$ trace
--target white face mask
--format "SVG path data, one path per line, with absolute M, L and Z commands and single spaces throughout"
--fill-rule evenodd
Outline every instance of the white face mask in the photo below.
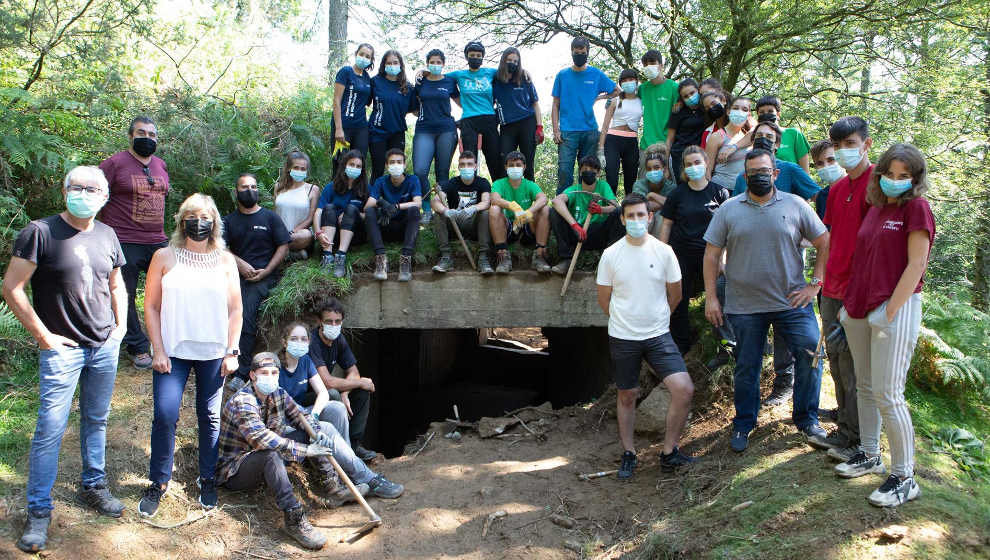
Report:
M 838 164 L 845 169 L 849 170 L 854 168 L 861 162 L 863 155 L 858 148 L 842 148 L 835 150 L 835 153 Z
M 659 65 L 649 65 L 644 67 L 644 73 L 647 78 L 651 80 L 656 78 L 659 74 Z
M 287 344 L 286 351 L 291 355 L 296 358 L 300 358 L 308 353 L 309 347 L 307 343 L 300 341 L 289 341 Z
M 322 333 L 327 339 L 334 340 L 340 336 L 342 325 L 322 325 Z
M 405 168 L 404 164 L 393 163 L 388 165 L 388 171 L 391 176 L 396 177 L 403 175 Z
M 278 375 L 258 375 L 254 383 L 258 391 L 265 395 L 269 395 L 278 389 Z

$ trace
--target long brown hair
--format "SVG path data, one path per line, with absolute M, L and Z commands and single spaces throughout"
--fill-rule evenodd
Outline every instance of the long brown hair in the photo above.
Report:
M 389 56 L 393 55 L 397 57 L 400 67 L 400 72 L 397 76 L 397 82 L 399 86 L 399 90 L 402 95 L 406 95 L 408 92 L 408 81 L 406 75 L 406 68 L 403 57 L 399 51 L 393 49 L 385 52 L 382 57 L 379 66 L 379 70 L 377 75 L 387 79 L 388 75 L 384 69 L 387 60 Z
M 891 146 L 883 153 L 874 168 L 867 187 L 866 196 L 867 202 L 874 206 L 881 207 L 888 205 L 888 197 L 883 192 L 879 185 L 879 178 L 889 171 L 891 163 L 896 160 L 901 162 L 908 167 L 912 180 L 912 188 L 897 197 L 897 205 L 903 205 L 912 199 L 924 196 L 929 187 L 927 176 L 927 166 L 925 158 L 918 148 L 910 144 L 899 143 Z
M 525 81 L 527 83 L 531 81 L 529 74 L 523 70 L 521 60 L 521 55 L 519 50 L 514 47 L 508 47 L 502 53 L 495 78 L 500 82 L 505 83 L 514 83 L 521 86 Z M 518 68 L 515 73 L 509 73 L 507 66 L 507 59 L 510 54 L 515 54 L 518 58 Z
M 349 179 L 346 175 L 345 170 L 347 163 L 353 159 L 359 159 L 362 163 L 361 174 L 351 184 L 352 193 L 355 198 L 364 200 L 368 193 L 368 171 L 365 166 L 363 153 L 358 150 L 353 149 L 344 153 L 340 158 L 338 162 L 337 172 L 333 179 L 333 185 L 334 191 L 338 194 L 343 194 L 347 192 Z
M 287 156 L 281 173 L 277 181 L 273 196 L 277 198 L 280 193 L 290 189 L 293 183 L 290 173 L 294 161 L 298 159 L 304 160 L 306 163 L 307 174 L 311 168 L 311 162 L 309 156 L 303 152 L 298 150 L 293 150 Z
M 308 325 L 298 320 L 296 320 L 291 322 L 283 329 L 282 336 L 280 340 L 280 347 L 277 353 L 283 364 L 286 364 L 287 344 L 287 340 L 295 328 L 302 327 L 307 332 L 307 336 L 310 336 Z

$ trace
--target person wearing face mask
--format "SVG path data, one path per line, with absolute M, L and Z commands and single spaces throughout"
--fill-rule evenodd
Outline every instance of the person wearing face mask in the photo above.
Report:
M 830 140 L 824 139 L 816 142 L 811 146 L 810 155 L 823 188 L 814 198 L 816 212 L 823 221 L 827 206 L 827 201 L 832 185 L 845 176 L 845 171 L 837 162 L 834 146 Z
M 734 401 L 736 412 L 731 431 L 730 448 L 737 453 L 747 449 L 750 434 L 755 428 L 760 405 L 760 375 L 769 326 L 781 336 L 795 358 L 795 375 L 792 417 L 796 428 L 808 438 L 826 436 L 817 419 L 822 365 L 812 366 L 819 339 L 819 330 L 812 303 L 821 286 L 829 248 L 829 235 L 821 221 L 804 200 L 776 189 L 774 183 L 778 173 L 773 152 L 755 148 L 745 158 L 745 172 L 749 188 L 746 194 L 729 199 L 715 213 L 704 236 L 706 243 L 703 268 L 706 295 L 705 317 L 717 328 L 729 322 L 736 337 L 736 362 L 734 376 Z M 816 264 L 811 283 L 805 281 L 801 243 L 808 238 L 822 257 Z M 717 278 L 724 254 L 726 286 L 724 313 L 717 295 Z
M 124 252 L 125 262 L 121 269 L 128 296 L 127 331 L 123 343 L 134 366 L 140 369 L 151 368 L 150 344 L 139 320 L 134 300 L 141 272 L 146 272 L 153 253 L 167 244 L 164 228 L 165 198 L 170 188 L 169 177 L 165 162 L 155 155 L 159 138 L 157 128 L 153 120 L 145 116 L 138 116 L 132 120 L 128 129 L 128 149 L 117 153 L 101 162 L 99 166 L 109 183 L 109 197 L 98 216 L 98 220 L 114 229 Z
M 427 53 L 426 59 L 428 72 L 422 79 L 418 79 L 414 91 L 413 110 L 419 112 L 413 139 L 413 170 L 421 186 L 430 186 L 428 174 L 431 166 L 435 169 L 435 184 L 448 179 L 453 154 L 457 146 L 457 131 L 455 122 L 451 114 L 451 100 L 458 100 L 460 95 L 457 80 L 443 73 L 445 61 L 444 53 L 436 48 Z M 423 204 L 423 222 L 431 221 L 431 211 L 428 203 Z
M 676 256 L 682 276 L 682 298 L 680 304 L 675 306 L 670 319 L 671 334 L 681 354 L 686 355 L 697 340 L 690 323 L 689 301 L 704 289 L 703 273 L 703 260 L 705 248 L 704 234 L 715 212 L 730 196 L 728 190 L 719 184 L 706 178 L 707 166 L 707 156 L 699 146 L 688 146 L 683 155 L 683 179 L 686 183 L 678 186 L 666 200 L 662 210 L 662 223 L 659 240 L 670 244 Z
M 340 301 L 331 297 L 319 309 L 320 324 L 310 334 L 309 356 L 330 396 L 331 401 L 339 401 L 343 403 L 350 419 L 349 430 L 341 433 L 359 458 L 364 461 L 370 461 L 377 456 L 377 452 L 364 448 L 363 443 L 370 409 L 371 393 L 375 392 L 375 385 L 372 379 L 360 375 L 355 357 L 342 333 L 342 324 L 345 317 L 345 311 Z
M 414 88 L 407 80 L 404 59 L 397 50 L 388 50 L 382 57 L 377 75 L 371 79 L 371 96 L 372 110 L 369 119 L 369 144 L 371 156 L 371 181 L 383 176 L 386 163 L 385 153 L 391 149 L 406 149 L 406 116 L 413 108 Z
M 144 518 L 155 516 L 173 473 L 173 458 L 176 430 L 183 393 L 191 372 L 195 370 L 196 408 L 198 423 L 200 504 L 206 509 L 217 505 L 216 478 L 217 448 L 224 377 L 237 371 L 242 320 L 241 287 L 235 259 L 225 248 L 226 244 L 221 234 L 220 216 L 211 197 L 197 193 L 186 199 L 175 216 L 176 228 L 169 246 L 156 252 L 149 267 L 145 290 L 145 321 L 154 352 L 153 373 L 154 411 L 151 434 L 151 453 L 149 463 L 149 486 L 145 489 L 137 509 Z
M 385 239 L 403 241 L 403 246 L 400 253 L 399 273 L 398 280 L 406 283 L 412 279 L 412 257 L 418 235 L 421 213 L 422 196 L 421 187 L 417 175 L 405 175 L 405 154 L 401 150 L 393 149 L 387 153 L 387 175 L 376 180 L 369 189 L 369 195 L 364 207 L 366 232 L 375 252 L 375 266 L 374 279 L 382 281 L 386 280 L 388 267 L 384 244 Z
M 370 44 L 361 43 L 355 52 L 353 64 L 344 66 L 337 72 L 334 82 L 334 104 L 332 134 L 335 142 L 348 142 L 350 148 L 358 150 L 365 158 L 369 147 L 369 130 L 366 107 L 371 103 L 371 78 L 370 73 L 374 67 L 374 49 Z
M 498 179 L 504 175 L 499 152 L 500 140 L 498 130 L 498 121 L 495 115 L 492 83 L 497 71 L 495 68 L 483 67 L 485 47 L 479 41 L 471 41 L 465 46 L 464 53 L 469 69 L 450 72 L 446 75 L 457 81 L 457 86 L 460 93 L 459 103 L 462 108 L 462 114 L 459 123 L 461 135 L 461 149 L 477 154 L 484 153 L 486 166 L 492 179 Z M 479 135 L 482 141 L 479 146 Z
M 782 128 L 782 133 L 780 143 L 775 155 L 780 160 L 798 164 L 803 168 L 806 173 L 810 173 L 809 160 L 810 146 L 808 141 L 800 129 L 792 127 Z M 756 112 L 758 117 L 775 123 L 780 126 L 781 105 L 779 97 L 774 96 L 763 96 L 756 102 Z
M 453 269 L 450 245 L 450 229 L 454 226 L 450 223 L 454 221 L 464 237 L 477 240 L 479 244 L 478 270 L 481 275 L 495 274 L 490 262 L 488 252 L 490 243 L 489 224 L 489 213 L 491 185 L 485 178 L 477 176 L 477 159 L 474 153 L 466 150 L 460 153 L 458 160 L 458 175 L 436 186 L 442 194 L 432 198 L 431 203 L 435 216 L 431 223 L 440 253 L 440 258 L 432 270 L 437 273 L 445 273 Z
M 493 82 L 493 93 L 496 113 L 500 124 L 500 155 L 503 159 L 509 153 L 519 150 L 529 162 L 535 161 L 536 146 L 544 141 L 542 117 L 538 96 L 531 76 L 521 66 L 521 56 L 519 50 L 514 47 L 509 47 L 503 51 L 499 66 Z M 533 182 L 535 176 L 533 166 L 526 166 L 525 178 Z
M 240 367 L 236 375 L 246 381 L 250 361 L 249 357 L 253 351 L 257 334 L 257 315 L 262 303 L 279 280 L 278 268 L 287 254 L 291 237 L 281 218 L 272 211 L 259 205 L 259 191 L 256 177 L 250 173 L 242 173 L 237 180 L 235 190 L 238 209 L 222 218 L 222 234 L 227 246 L 234 257 L 240 277 L 240 290 L 242 299 L 243 321 L 239 345 L 239 354 Z
M 727 108 L 728 102 L 728 96 L 722 89 L 718 89 L 701 93 L 701 104 L 703 108 L 705 119 L 708 124 L 702 133 L 699 145 L 703 149 L 707 147 L 707 142 L 711 135 L 723 135 L 725 127 L 729 124 Z
M 3 297 L 10 309 L 39 345 L 39 402 L 36 428 L 31 440 L 27 489 L 27 525 L 16 546 L 27 553 L 45 549 L 53 507 L 51 493 L 58 471 L 59 451 L 77 385 L 80 389 L 80 446 L 83 460 L 79 494 L 80 502 L 106 516 L 120 517 L 125 506 L 111 495 L 106 483 L 105 462 L 106 425 L 116 376 L 120 345 L 126 329 L 127 295 L 121 272 L 125 256 L 113 229 L 94 218 L 108 198 L 108 181 L 99 167 L 82 166 L 73 168 L 65 177 L 62 192 L 67 210 L 29 223 L 16 236 L 11 259 L 3 278 Z M 29 282 L 35 298 L 33 304 L 25 289 Z
M 565 275 L 577 243 L 582 241 L 584 250 L 604 249 L 624 235 L 620 218 L 621 214 L 615 205 L 605 202 L 617 200 L 607 182 L 599 178 L 600 162 L 596 156 L 590 155 L 580 161 L 579 184 L 571 186 L 555 197 L 552 202 L 553 210 L 550 214 L 550 222 L 558 242 L 558 254 L 561 259 L 551 270 L 554 274 Z M 582 226 L 590 214 L 590 220 L 587 230 Z
M 733 149 L 730 155 L 723 161 L 719 161 L 718 155 L 725 146 L 734 146 L 746 137 L 745 127 L 749 118 L 752 101 L 745 97 L 737 97 L 732 100 L 723 126 L 709 135 L 704 146 L 712 180 L 722 185 L 733 186 L 737 177 L 742 173 L 745 155 L 750 148 Z
M 678 90 L 679 99 L 682 105 L 680 109 L 671 114 L 667 127 L 666 145 L 671 156 L 672 168 L 672 174 L 676 181 L 681 184 L 681 169 L 684 150 L 690 145 L 700 145 L 701 137 L 706 125 L 705 117 L 697 82 L 691 78 L 686 78 L 679 83 Z
M 278 384 L 307 413 L 311 413 L 321 421 L 330 423 L 341 434 L 346 438 L 349 433 L 349 420 L 345 405 L 340 400 L 331 400 L 317 369 L 309 355 L 310 337 L 306 324 L 296 321 L 289 324 L 283 331 L 282 348 L 279 355 L 282 364 L 279 371 Z
M 305 182 L 309 175 L 310 161 L 308 155 L 300 151 L 293 151 L 288 154 L 274 190 L 274 209 L 290 233 L 289 257 L 294 260 L 304 260 L 308 258 L 308 251 L 313 242 L 313 233 L 311 228 L 320 193 L 316 185 Z
M 643 115 L 643 105 L 638 96 L 638 75 L 635 69 L 624 69 L 618 78 L 622 92 L 617 100 L 609 100 L 599 140 L 599 152 L 604 154 L 607 182 L 617 196 L 620 162 L 622 167 L 624 194 L 631 194 L 633 185 L 636 180 L 640 154 L 637 139 L 637 135 Z
M 346 276 L 346 256 L 351 244 L 362 243 L 366 235 L 364 207 L 368 197 L 368 181 L 364 166 L 364 160 L 358 150 L 350 150 L 341 157 L 343 165 L 338 168 L 333 180 L 324 187 L 319 199 L 313 222 L 320 225 L 316 237 L 322 248 L 321 266 L 327 271 L 332 267 L 334 276 L 340 278 Z M 335 237 L 338 231 L 336 254 L 332 250 Z
M 304 548 L 319 551 L 326 543 L 326 537 L 312 526 L 295 494 L 285 466 L 287 462 L 301 462 L 307 459 L 316 472 L 316 480 L 311 485 L 329 496 L 324 501 L 325 507 L 334 507 L 353 499 L 347 487 L 342 485 L 334 468 L 327 456 L 332 456 L 362 494 L 371 493 L 383 498 L 398 498 L 405 488 L 370 470 L 353 452 L 331 423 L 319 421 L 303 409 L 280 384 L 280 361 L 274 353 L 265 352 L 254 355 L 250 370 L 250 382 L 237 392 L 224 407 L 220 423 L 218 479 L 225 488 L 235 491 L 255 489 L 264 482 L 284 516 L 285 532 Z M 309 438 L 307 426 L 315 433 L 315 438 Z
M 594 104 L 598 99 L 615 97 L 622 91 L 598 68 L 588 65 L 590 42 L 586 37 L 575 37 L 571 43 L 572 65 L 558 72 L 555 78 L 552 91 L 553 101 L 551 116 L 554 138 L 558 148 L 557 195 L 572 186 L 575 162 L 595 154 L 599 133 L 594 113 Z
M 666 150 L 666 145 L 661 142 L 648 147 L 644 155 L 643 176 L 634 183 L 633 192 L 641 195 L 647 200 L 648 210 L 653 214 L 649 227 L 650 234 L 659 239 L 662 220 L 659 213 L 667 199 L 677 186 L 675 182 L 669 173 L 669 157 Z
M 599 305 L 608 317 L 609 346 L 615 369 L 615 382 L 618 390 L 617 409 L 620 442 L 624 450 L 617 476 L 621 480 L 630 479 L 638 463 L 634 439 L 635 414 L 641 364 L 644 358 L 669 391 L 671 399 L 666 418 L 666 428 L 660 462 L 661 472 L 666 473 L 697 461 L 679 450 L 678 442 L 690 409 L 694 386 L 683 359 L 671 336 L 669 323 L 671 306 L 676 307 L 682 299 L 681 286 L 681 272 L 672 248 L 646 233 L 650 217 L 645 198 L 635 193 L 626 197 L 621 204 L 621 220 L 626 234 L 603 252 L 597 268 L 597 295 Z
M 512 258 L 508 246 L 518 240 L 522 244 L 535 246 L 532 258 L 532 269 L 541 273 L 547 273 L 551 271 L 547 259 L 546 247 L 549 237 L 550 227 L 548 198 L 538 184 L 525 178 L 527 163 L 526 157 L 519 150 L 506 154 L 505 163 L 507 176 L 494 182 L 492 186 L 491 201 L 489 213 L 489 227 L 496 254 L 496 274 L 508 274 L 512 269 Z
M 650 50 L 642 55 L 641 60 L 644 75 L 647 80 L 640 84 L 638 93 L 643 107 L 643 125 L 640 139 L 641 161 L 645 160 L 645 153 L 651 145 L 665 142 L 667 135 L 667 123 L 678 97 L 678 85 L 676 81 L 665 77 L 661 53 L 657 50 Z
M 800 166 L 789 161 L 775 160 L 779 173 L 774 182 L 776 190 L 797 195 L 803 199 L 811 201 L 820 189 L 818 183 Z M 740 151 L 746 148 L 745 144 L 751 145 L 753 149 L 761 149 L 774 152 L 779 148 L 782 131 L 776 123 L 764 121 L 757 124 L 749 134 L 739 144 Z M 733 197 L 747 192 L 745 173 L 740 173 L 735 179 L 733 191 Z

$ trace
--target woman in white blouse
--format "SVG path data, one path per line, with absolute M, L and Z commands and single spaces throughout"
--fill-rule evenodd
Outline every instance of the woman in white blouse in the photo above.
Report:
M 313 233 L 311 227 L 321 190 L 316 185 L 306 182 L 310 168 L 310 158 L 302 151 L 293 151 L 288 154 L 280 176 L 274 190 L 274 210 L 291 234 L 291 239 L 289 244 L 290 256 L 295 259 L 304 259 L 309 257 L 307 251 L 313 243 Z
M 633 185 L 637 178 L 640 153 L 637 135 L 643 117 L 643 108 L 641 100 L 638 96 L 638 76 L 636 70 L 626 69 L 620 73 L 619 85 L 622 92 L 616 100 L 612 100 L 607 107 L 599 140 L 599 154 L 604 156 L 604 165 L 606 172 L 606 179 L 613 192 L 618 196 L 618 183 L 620 162 L 622 168 L 624 193 L 627 195 L 633 192 Z

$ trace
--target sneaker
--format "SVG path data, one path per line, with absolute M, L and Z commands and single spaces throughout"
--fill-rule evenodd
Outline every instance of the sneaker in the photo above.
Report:
M 152 357 L 149 352 L 144 352 L 131 356 L 131 361 L 135 368 L 142 369 L 150 369 L 152 364 Z
M 920 488 L 912 476 L 902 479 L 896 475 L 891 474 L 884 483 L 876 490 L 869 495 L 868 500 L 872 505 L 880 507 L 894 507 L 915 499 L 920 495 Z
M 450 254 L 442 254 L 436 265 L 432 267 L 433 272 L 438 273 L 445 273 L 453 269 L 453 262 Z
M 378 456 L 377 452 L 364 448 L 360 443 L 356 443 L 352 448 L 352 450 L 357 457 L 363 461 L 366 462 L 370 461 L 374 459 Z
M 115 518 L 121 517 L 125 507 L 119 500 L 112 496 L 105 483 L 99 483 L 92 486 L 83 486 L 78 494 L 78 498 L 81 503 L 97 511 L 102 515 Z
M 844 439 L 838 437 L 837 431 L 833 431 L 830 435 L 820 425 L 814 424 L 800 430 L 806 437 L 808 444 L 819 449 L 829 449 L 833 447 L 842 447 L 845 443 Z
M 840 462 L 848 462 L 859 450 L 858 444 L 846 447 L 833 447 L 827 450 L 827 456 Z
M 618 470 L 617 477 L 620 480 L 627 480 L 631 478 L 638 464 L 637 456 L 634 452 L 626 450 L 622 455 L 621 460 L 621 464 Z
M 409 282 L 412 278 L 411 269 L 412 265 L 411 261 L 412 257 L 408 255 L 400 255 L 400 260 L 399 267 L 400 271 L 398 277 L 398 282 Z
M 695 463 L 699 460 L 681 452 L 678 447 L 675 446 L 669 455 L 661 452 L 660 457 L 660 463 L 661 471 L 667 473 L 673 472 L 680 467 Z
M 346 253 L 337 253 L 333 258 L 333 266 L 334 264 L 333 274 L 335 278 L 343 278 L 346 274 Z
M 479 272 L 482 276 L 486 276 L 493 275 L 495 272 L 490 263 L 487 252 L 480 252 L 478 260 L 478 268 Z
M 388 263 L 386 254 L 375 255 L 375 271 L 373 276 L 375 280 L 383 281 L 387 279 Z
M 869 474 L 885 474 L 886 470 L 881 458 L 879 455 L 872 457 L 866 455 L 862 450 L 858 450 L 850 459 L 835 466 L 834 469 L 836 475 L 842 478 L 854 478 Z
M 321 263 L 320 265 L 323 270 L 328 271 L 333 267 L 335 260 L 334 254 L 328 251 L 323 251 L 321 258 Z
M 550 273 L 551 268 L 543 256 L 538 252 L 534 251 L 532 259 L 532 269 L 540 273 Z
M 826 421 L 832 423 L 838 423 L 838 409 L 819 409 L 819 419 L 822 421 Z
M 403 485 L 390 481 L 381 474 L 379 474 L 368 483 L 371 493 L 380 498 L 391 499 L 397 498 L 403 494 L 404 490 Z
M 204 508 L 208 510 L 216 507 L 218 500 L 216 484 L 214 479 L 205 479 L 197 478 L 197 486 L 200 490 L 199 504 Z
M 285 531 L 303 547 L 310 550 L 319 550 L 323 548 L 327 541 L 327 537 L 314 528 L 303 511 L 301 505 L 284 512 Z
M 735 431 L 730 440 L 730 448 L 735 452 L 740 453 L 746 450 L 748 446 L 748 438 L 749 432 Z
M 22 551 L 30 553 L 44 550 L 47 542 L 47 534 L 51 519 L 51 514 L 50 510 L 36 510 L 28 512 L 26 525 L 23 534 L 17 542 L 17 547 Z
M 793 387 L 788 387 L 786 388 L 774 388 L 769 396 L 763 401 L 762 405 L 768 407 L 774 407 L 782 405 L 788 402 L 791 398 L 793 394 Z
M 165 493 L 167 489 L 167 485 L 160 485 L 156 483 L 151 483 L 145 490 L 138 506 L 139 513 L 146 518 L 153 518 L 156 514 L 162 497 Z
M 558 275 L 562 276 L 566 276 L 568 270 L 570 265 L 570 258 L 565 258 L 567 259 L 563 259 L 551 268 L 551 272 Z
M 328 492 L 328 497 L 334 507 L 339 507 L 348 503 L 355 502 L 358 500 L 346 485 L 341 485 L 332 491 Z M 367 496 L 370 492 L 370 487 L 368 483 L 355 484 L 355 487 L 362 497 Z
M 497 262 L 495 270 L 496 274 L 507 274 L 511 272 L 512 266 L 511 254 L 506 250 L 499 250 L 496 255 L 496 260 Z

